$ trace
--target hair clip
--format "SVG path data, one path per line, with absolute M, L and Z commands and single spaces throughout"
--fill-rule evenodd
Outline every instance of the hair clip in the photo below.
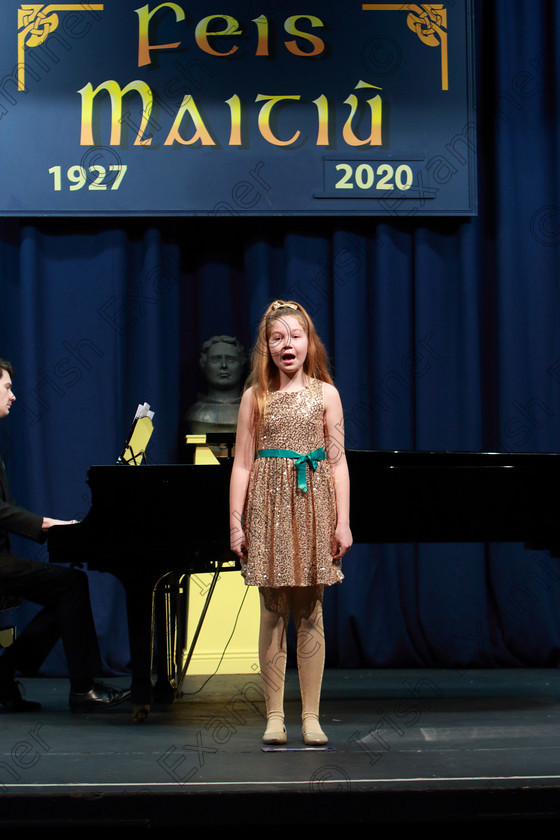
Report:
M 271 304 L 271 310 L 275 311 L 280 308 L 289 308 L 297 311 L 299 307 L 297 304 L 290 303 L 286 303 L 282 301 L 276 301 Z

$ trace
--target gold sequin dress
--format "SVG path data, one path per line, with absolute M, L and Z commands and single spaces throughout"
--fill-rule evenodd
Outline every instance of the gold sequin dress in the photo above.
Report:
M 263 457 L 255 459 L 250 480 L 245 511 L 245 530 L 248 542 L 248 557 L 242 564 L 242 572 L 246 584 L 264 587 L 282 587 L 328 585 L 340 582 L 343 578 L 340 560 L 333 560 L 331 553 L 336 519 L 335 493 L 330 466 L 326 459 L 318 461 L 314 470 L 308 464 L 305 469 L 307 492 L 298 487 L 297 469 L 293 457 Z M 294 392 L 270 392 L 261 431 L 255 450 L 291 450 L 303 455 L 325 446 L 323 383 L 312 378 L 307 388 Z

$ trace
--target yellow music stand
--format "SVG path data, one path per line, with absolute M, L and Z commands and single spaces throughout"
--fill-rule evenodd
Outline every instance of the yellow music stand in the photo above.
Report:
M 129 465 L 139 465 L 144 461 L 147 446 L 153 432 L 153 424 L 151 416 L 143 416 L 135 419 L 128 441 L 121 456 L 117 462 Z

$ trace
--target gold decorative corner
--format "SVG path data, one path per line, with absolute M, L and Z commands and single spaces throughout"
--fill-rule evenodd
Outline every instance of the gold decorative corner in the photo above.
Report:
M 444 3 L 426 3 L 422 4 L 414 3 L 370 3 L 361 5 L 363 11 L 407 11 L 407 25 L 425 45 L 432 47 L 441 47 L 441 74 L 442 90 L 449 90 L 448 49 L 447 18 L 447 10 Z
M 59 4 L 23 3 L 18 10 L 18 90 L 25 91 L 25 49 L 37 47 L 46 41 L 50 33 L 56 30 L 59 24 L 59 18 L 57 12 L 76 11 L 104 11 L 104 4 L 87 4 L 83 3 Z

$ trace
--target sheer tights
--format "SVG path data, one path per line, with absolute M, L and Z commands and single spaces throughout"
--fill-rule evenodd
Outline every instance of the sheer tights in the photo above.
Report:
M 278 733 L 278 738 L 273 738 L 274 743 L 283 740 L 281 734 L 284 729 L 284 696 L 287 650 L 286 637 L 290 614 L 293 618 L 297 635 L 297 662 L 302 704 L 302 719 L 304 733 L 325 737 L 318 723 L 320 699 L 325 657 L 325 644 L 323 626 L 323 586 L 307 587 L 263 588 L 259 589 L 261 606 L 259 641 L 259 658 L 264 687 L 267 717 L 267 733 Z

